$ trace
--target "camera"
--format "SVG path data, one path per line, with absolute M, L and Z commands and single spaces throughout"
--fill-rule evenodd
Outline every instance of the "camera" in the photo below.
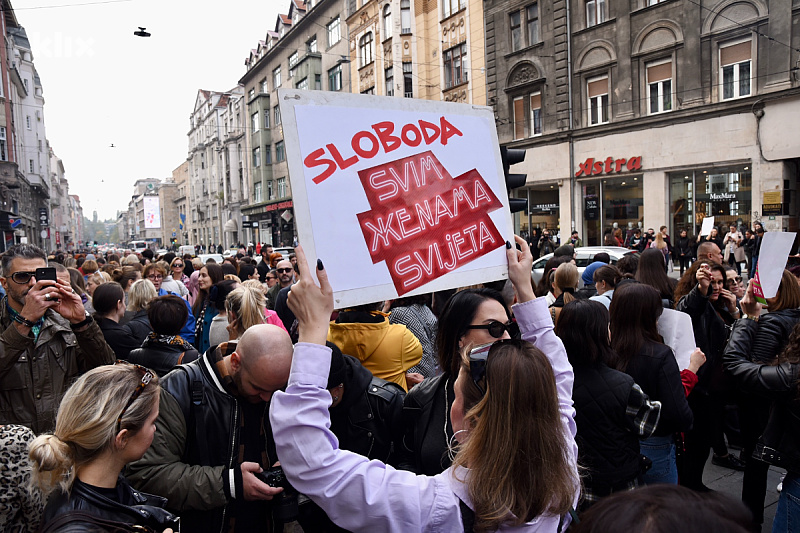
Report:
M 284 523 L 288 523 L 297 520 L 299 514 L 298 501 L 298 492 L 291 485 L 288 481 L 281 467 L 277 466 L 254 474 L 259 480 L 268 485 L 275 488 L 280 487 L 285 489 L 274 497 L 276 504 L 274 511 L 274 515 L 276 519 Z

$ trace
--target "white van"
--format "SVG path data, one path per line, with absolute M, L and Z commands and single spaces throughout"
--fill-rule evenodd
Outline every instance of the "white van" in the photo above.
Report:
M 136 253 L 140 253 L 144 251 L 148 247 L 146 241 L 139 240 L 137 241 L 131 241 L 128 246 L 128 248 Z
M 191 245 L 184 245 L 180 246 L 178 251 L 178 255 L 182 257 L 187 254 L 189 254 L 194 257 L 196 252 L 195 251 L 195 247 Z

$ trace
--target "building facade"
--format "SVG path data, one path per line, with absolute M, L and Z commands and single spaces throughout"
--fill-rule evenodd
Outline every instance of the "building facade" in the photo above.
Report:
M 344 0 L 325 0 L 304 2 L 291 0 L 288 15 L 279 14 L 275 26 L 250 54 L 245 63 L 248 72 L 238 81 L 244 88 L 246 111 L 244 131 L 249 139 L 244 168 L 251 178 L 247 204 L 243 209 L 246 241 L 270 243 L 278 246 L 291 245 L 297 236 L 294 213 L 277 92 L 278 88 L 337 91 L 349 91 L 350 81 L 348 42 L 345 24 L 346 6 Z
M 546 226 L 568 237 L 570 229 L 577 229 L 586 245 L 602 244 L 605 235 L 616 227 L 626 230 L 667 225 L 671 235 L 685 229 L 696 236 L 705 217 L 714 215 L 716 224 L 749 226 L 759 219 L 768 230 L 798 229 L 797 174 L 800 144 L 788 142 L 785 133 L 800 115 L 797 67 L 800 36 L 791 26 L 797 11 L 790 0 L 765 3 L 758 0 L 723 0 L 700 4 L 690 0 L 638 0 L 624 4 L 592 0 L 557 0 L 547 3 L 525 0 L 490 0 L 485 3 L 488 94 L 496 115 L 500 144 L 527 150 L 526 159 L 511 170 L 528 174 L 527 185 L 517 193 L 529 199 L 529 210 L 517 217 L 517 229 L 526 234 Z
M 172 180 L 175 184 L 177 189 L 176 193 L 173 199 L 172 209 L 176 212 L 178 219 L 177 225 L 178 233 L 178 241 L 180 245 L 191 244 L 189 240 L 190 228 L 189 229 L 190 214 L 190 210 L 188 202 L 189 176 L 189 165 L 188 161 L 184 161 L 181 165 L 172 171 Z

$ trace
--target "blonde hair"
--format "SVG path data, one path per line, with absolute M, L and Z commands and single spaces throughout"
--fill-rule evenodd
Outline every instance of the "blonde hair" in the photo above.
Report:
M 554 279 L 555 284 L 563 293 L 563 299 L 564 305 L 576 299 L 575 298 L 574 294 L 565 291 L 565 289 L 576 289 L 580 280 L 580 275 L 576 266 L 570 262 L 559 265 L 555 272 Z
M 99 275 L 102 279 L 101 283 L 110 282 L 114 281 L 109 273 L 105 271 L 102 271 L 95 273 L 95 275 Z
M 235 281 L 237 283 L 242 284 L 241 280 L 237 275 L 233 274 L 227 274 L 222 278 L 225 280 Z
M 225 301 L 225 308 L 235 316 L 235 324 L 238 338 L 251 326 L 264 323 L 264 311 L 266 307 L 266 298 L 261 288 L 254 288 L 251 284 L 246 286 L 244 285 L 237 288 L 228 294 Z
M 122 265 L 124 266 L 128 265 L 133 266 L 137 265 L 141 266 L 141 263 L 139 259 L 136 255 L 131 254 L 126 257 L 122 260 Z
M 257 279 L 249 279 L 242 282 L 242 286 L 258 290 L 258 291 L 266 292 L 265 285 Z
M 152 282 L 148 279 L 141 279 L 134 282 L 128 292 L 127 300 L 128 298 L 127 310 L 136 312 L 146 308 L 150 301 L 158 296 L 158 294 Z
M 126 410 L 125 406 L 136 388 L 141 382 L 143 375 L 141 369 L 129 364 L 99 366 L 82 375 L 66 392 L 58 409 L 55 431 L 51 434 L 43 434 L 36 438 L 29 447 L 29 457 L 32 463 L 32 483 L 46 494 L 52 491 L 58 484 L 63 492 L 69 491 L 75 479 L 77 469 L 95 459 L 101 454 L 112 447 L 116 437 L 118 417 L 122 414 L 120 429 L 126 429 L 133 434 L 139 432 L 153 412 L 159 395 L 158 378 L 154 373 L 151 381 Z
M 666 241 L 664 240 L 663 236 L 659 231 L 655 236 L 655 248 L 661 250 L 667 247 Z

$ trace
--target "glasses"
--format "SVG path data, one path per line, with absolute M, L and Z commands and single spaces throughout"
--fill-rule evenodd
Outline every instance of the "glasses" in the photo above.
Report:
M 163 276 L 159 274 L 152 274 L 146 277 L 149 279 L 152 280 L 158 280 L 163 279 Z
M 119 433 L 121 426 L 121 422 L 124 415 L 127 410 L 132 404 L 141 394 L 146 386 L 151 382 L 155 375 L 152 371 L 142 366 L 124 361 L 118 360 L 113 364 L 124 364 L 133 366 L 143 374 L 140 382 L 137 385 L 126 404 L 119 416 L 117 422 L 116 432 Z
M 173 264 L 173 268 L 182 268 L 184 265 L 181 263 L 175 263 L 177 264 Z
M 276 277 L 272 276 L 266 276 L 265 279 L 267 281 L 274 280 L 278 279 Z
M 492 337 L 499 339 L 503 336 L 504 332 L 508 331 L 510 338 L 518 338 L 520 332 L 519 327 L 516 322 L 510 321 L 504 324 L 504 323 L 497 321 L 492 321 L 487 324 L 479 325 L 473 325 L 467 326 L 467 329 L 486 329 Z
M 13 273 L 10 277 L 15 283 L 20 284 L 25 284 L 29 282 L 31 278 L 35 275 L 35 272 L 18 271 Z
M 279 273 L 288 273 L 292 272 L 293 269 L 291 268 L 279 268 L 275 270 Z

